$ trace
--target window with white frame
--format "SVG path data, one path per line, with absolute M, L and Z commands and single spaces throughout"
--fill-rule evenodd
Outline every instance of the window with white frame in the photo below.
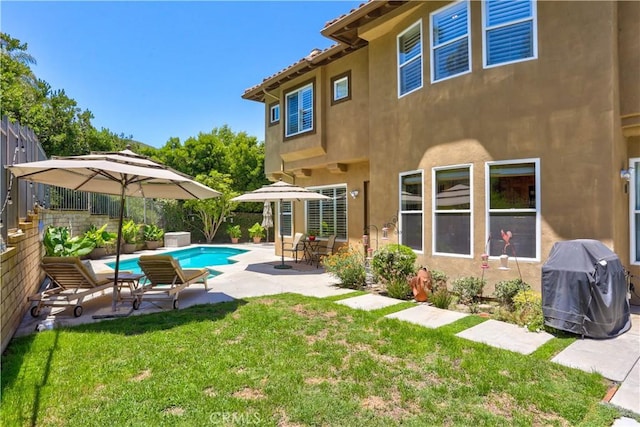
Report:
M 306 202 L 306 228 L 307 232 L 314 231 L 321 237 L 327 237 L 334 234 L 338 240 L 346 240 L 348 236 L 347 233 L 347 193 L 346 184 L 334 187 L 310 188 L 309 189 L 329 197 L 331 199 L 319 200 L 310 200 Z
M 339 75 L 332 77 L 331 81 L 332 87 L 332 105 L 351 99 L 350 78 L 351 73 L 352 72 L 348 71 Z
M 637 171 L 640 166 L 640 158 L 632 158 L 629 163 L 631 175 L 630 182 L 631 186 L 630 191 L 630 224 L 631 234 L 630 245 L 631 263 L 635 265 L 640 265 L 640 175 Z
M 430 14 L 432 63 L 431 68 L 431 78 L 433 82 L 459 75 L 470 71 L 470 60 L 471 56 L 469 38 L 470 31 L 469 2 L 464 0 L 442 8 Z
M 288 137 L 313 130 L 313 83 L 309 83 L 291 92 L 287 93 L 285 98 L 286 104 L 286 136 Z
M 536 6 L 535 0 L 484 0 L 483 5 L 483 41 L 484 47 L 483 54 L 485 67 L 488 67 L 530 59 L 537 58 L 537 39 Z
M 489 206 L 487 222 L 490 235 L 489 256 L 499 256 L 503 254 L 518 258 L 539 259 L 540 227 L 540 201 L 539 159 L 530 159 L 529 160 L 487 163 L 486 167 L 487 187 L 487 204 Z
M 279 122 L 280 118 L 280 107 L 279 103 L 275 103 L 270 106 L 270 118 L 269 120 L 270 124 L 274 124 Z
M 472 246 L 472 221 L 471 172 L 471 166 L 457 166 L 459 167 L 439 168 L 434 169 L 433 174 L 434 215 L 433 220 L 433 253 L 438 254 L 471 256 Z
M 290 237 L 293 235 L 293 205 L 291 201 L 281 201 L 279 205 L 281 210 L 279 217 L 281 222 L 281 232 L 283 236 Z
M 400 243 L 409 247 L 417 251 L 423 251 L 423 171 L 412 171 L 399 174 L 400 200 L 399 220 L 400 230 Z
M 422 22 L 419 21 L 399 35 L 397 39 L 398 51 L 398 96 L 400 97 L 412 92 L 422 87 L 423 68 L 422 63 Z

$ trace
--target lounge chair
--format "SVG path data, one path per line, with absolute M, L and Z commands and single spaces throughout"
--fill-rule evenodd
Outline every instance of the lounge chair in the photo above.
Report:
M 170 255 L 144 255 L 139 257 L 138 263 L 145 275 L 145 280 L 135 292 L 135 297 L 133 300 L 133 305 L 134 309 L 138 309 L 143 299 L 153 300 L 162 299 L 171 299 L 174 309 L 178 309 L 178 297 L 180 292 L 188 286 L 194 283 L 203 283 L 206 291 L 208 290 L 207 279 L 210 273 L 207 269 L 182 269 L 178 261 Z
M 285 242 L 282 250 L 286 253 L 291 253 L 291 257 L 294 257 L 296 264 L 298 261 L 298 252 L 302 252 L 304 255 L 304 241 L 305 237 L 306 237 L 304 233 L 295 233 L 294 238 L 292 242 Z
M 320 244 L 315 246 L 311 253 L 311 261 L 316 263 L 316 267 L 319 267 L 320 262 L 322 257 L 327 256 L 333 254 L 335 243 L 336 235 L 330 235 L 327 240 L 325 244 Z
M 82 263 L 78 257 L 44 257 L 40 265 L 50 281 L 44 290 L 29 296 L 28 301 L 38 301 L 29 311 L 34 318 L 39 316 L 43 307 L 48 306 L 74 306 L 73 313 L 75 317 L 81 316 L 83 309 L 82 304 L 85 298 L 100 293 L 104 294 L 105 291 L 113 286 L 113 281 L 106 279 L 97 279 L 92 272 Z

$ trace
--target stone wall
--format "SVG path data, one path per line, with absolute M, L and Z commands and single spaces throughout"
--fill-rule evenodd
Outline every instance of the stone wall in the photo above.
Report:
M 44 274 L 38 266 L 43 255 L 43 247 L 40 241 L 38 230 L 38 215 L 30 215 L 26 220 L 22 219 L 19 223 L 19 227 L 22 233 L 10 233 L 7 242 L 7 250 L 0 255 L 0 283 L 1 345 L 0 349 L 3 353 L 18 327 L 24 315 L 29 308 L 28 295 L 36 293 L 44 278 Z

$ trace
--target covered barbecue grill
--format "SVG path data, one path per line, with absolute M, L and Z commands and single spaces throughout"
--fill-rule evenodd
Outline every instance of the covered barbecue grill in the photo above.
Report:
M 545 325 L 558 329 L 593 338 L 611 338 L 626 332 L 631 327 L 629 303 L 627 297 L 627 285 L 624 269 L 617 255 L 599 241 L 593 240 L 581 239 L 555 243 L 546 262 L 542 268 L 542 306 Z

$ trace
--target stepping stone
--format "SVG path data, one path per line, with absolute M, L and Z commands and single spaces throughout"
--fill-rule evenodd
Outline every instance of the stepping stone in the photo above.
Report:
M 638 361 L 629 373 L 625 381 L 621 385 L 609 403 L 640 414 L 640 400 L 638 397 L 638 392 L 640 389 L 640 361 Z
M 609 339 L 580 339 L 574 342 L 553 358 L 551 361 L 567 366 L 590 372 L 598 372 L 606 378 L 619 382 L 625 379 L 639 358 L 640 337 L 631 330 L 622 335 Z
M 527 355 L 533 352 L 544 343 L 553 338 L 553 335 L 545 332 L 531 332 L 526 329 L 513 324 L 494 320 L 489 320 L 456 334 L 457 336 L 474 341 L 484 343 L 491 346 L 516 352 Z
M 410 308 L 394 313 L 390 314 L 384 317 L 402 320 L 429 328 L 436 328 L 451 323 L 468 315 L 468 314 L 454 311 L 441 309 L 426 305 L 418 305 L 418 306 Z
M 369 311 L 378 309 L 397 304 L 403 301 L 400 300 L 373 294 L 368 294 L 342 300 L 336 301 L 339 304 L 348 306 L 352 308 L 365 310 Z

